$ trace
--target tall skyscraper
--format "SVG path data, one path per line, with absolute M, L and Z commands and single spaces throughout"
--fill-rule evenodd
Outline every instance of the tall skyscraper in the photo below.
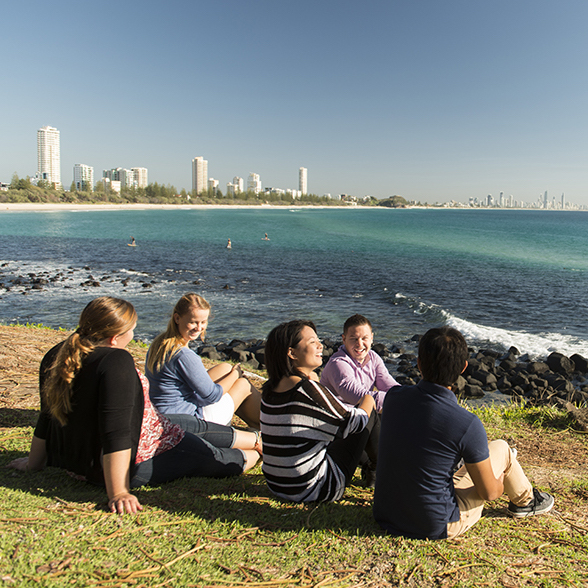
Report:
M 47 182 L 54 187 L 61 188 L 60 161 L 60 132 L 56 129 L 46 125 L 37 131 L 38 170 L 38 175 L 40 179 Z
M 75 187 L 77 191 L 91 191 L 93 187 L 93 167 L 83 164 L 74 164 L 74 181 Z
M 307 168 L 303 167 L 299 167 L 299 190 L 303 195 L 308 193 L 307 192 Z
M 259 194 L 262 190 L 262 185 L 259 174 L 251 172 L 249 175 L 247 183 L 247 190 L 252 191 L 256 194 Z
M 207 191 L 208 187 L 208 161 L 199 155 L 192 160 L 192 190 L 197 194 Z

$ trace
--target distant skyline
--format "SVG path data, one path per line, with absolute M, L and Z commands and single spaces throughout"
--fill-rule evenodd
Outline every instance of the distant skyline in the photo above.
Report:
M 270 0 L 224 0 L 217 2 L 189 0 L 82 3 L 60 0 L 50 3 L 33 0 L 5 5 L 0 50 L 3 56 L 0 146 L 0 181 L 9 182 L 14 171 L 21 177 L 37 172 L 36 132 L 46 125 L 61 131 L 61 180 L 66 189 L 72 183 L 74 164 L 83 162 L 101 173 L 102 169 L 146 167 L 151 181 L 191 189 L 193 158 L 203 156 L 208 162 L 208 176 L 219 180 L 222 192 L 233 178 L 258 173 L 264 186 L 297 188 L 300 167 L 308 168 L 308 193 L 385 197 L 397 194 L 421 202 L 498 198 L 501 192 L 520 201 L 535 202 L 544 191 L 578 205 L 588 205 L 588 80 L 584 74 L 588 53 L 588 4 L 584 0 L 472 2 L 468 0 L 374 1 L 363 4 L 341 0 L 278 2 Z

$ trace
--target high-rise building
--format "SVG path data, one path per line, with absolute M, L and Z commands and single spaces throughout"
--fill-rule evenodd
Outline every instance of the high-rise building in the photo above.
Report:
M 219 180 L 217 180 L 213 178 L 209 178 L 208 183 L 208 190 L 213 193 L 215 194 L 217 193 L 219 184 Z
M 93 167 L 83 164 L 74 164 L 74 181 L 75 187 L 77 191 L 91 191 L 93 187 Z
M 130 168 L 133 173 L 133 185 L 137 188 L 143 188 L 147 187 L 148 183 L 148 172 L 147 168 L 139 167 Z
M 247 188 L 248 191 L 252 191 L 256 194 L 259 194 L 262 190 L 262 185 L 259 174 L 251 172 L 248 177 Z
M 37 131 L 38 170 L 38 175 L 39 179 L 47 182 L 54 187 L 61 187 L 60 162 L 60 132 L 56 129 L 46 125 Z
M 208 187 L 208 161 L 199 155 L 192 160 L 192 190 L 197 194 L 207 191 Z
M 303 167 L 299 167 L 299 190 L 303 195 L 308 193 L 307 192 L 307 168 Z
M 234 188 L 236 193 L 239 193 L 244 191 L 244 182 L 243 178 L 236 176 L 233 179 Z

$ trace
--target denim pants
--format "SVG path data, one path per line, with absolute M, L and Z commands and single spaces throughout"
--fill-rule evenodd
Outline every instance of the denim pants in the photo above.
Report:
M 178 425 L 185 431 L 193 434 L 199 436 L 214 446 L 221 448 L 229 448 L 233 447 L 235 440 L 235 430 L 231 427 L 208 422 L 193 415 L 187 414 L 166 414 L 165 416 L 173 423 Z
M 223 437 L 227 442 L 227 428 L 230 432 L 230 445 L 232 445 L 233 430 L 227 427 L 215 425 L 209 430 L 211 423 L 205 423 L 205 430 L 200 436 L 188 431 L 180 443 L 174 447 L 152 458 L 134 466 L 130 486 L 133 488 L 148 484 L 159 484 L 183 477 L 212 477 L 219 478 L 240 475 L 243 471 L 245 463 L 245 455 L 241 450 L 228 447 L 217 447 L 207 440 L 206 437 Z M 188 429 L 197 427 L 198 423 L 188 423 Z M 223 429 L 223 431 L 215 431 L 216 427 Z

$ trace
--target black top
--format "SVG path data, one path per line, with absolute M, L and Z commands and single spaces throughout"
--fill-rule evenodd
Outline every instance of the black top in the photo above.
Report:
M 104 483 L 100 455 L 131 449 L 131 463 L 134 463 L 139 441 L 144 405 L 142 386 L 131 355 L 126 350 L 107 347 L 98 347 L 84 359 L 81 368 L 73 380 L 72 412 L 67 415 L 67 423 L 63 427 L 48 412 L 45 399 L 41 393 L 41 412 L 35 431 L 35 436 L 46 441 L 47 465 L 64 468 L 95 483 Z M 40 389 L 42 390 L 48 371 L 62 343 L 49 350 L 42 360 L 40 370 Z

